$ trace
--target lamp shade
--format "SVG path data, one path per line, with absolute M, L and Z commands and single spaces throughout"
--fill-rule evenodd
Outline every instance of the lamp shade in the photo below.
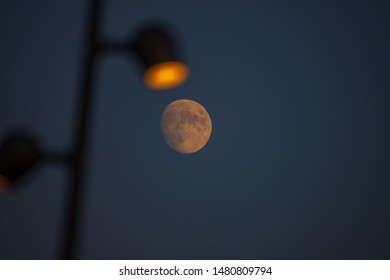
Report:
M 168 29 L 161 26 L 153 25 L 145 28 L 139 33 L 135 40 L 133 47 L 144 67 L 144 82 L 147 87 L 154 90 L 164 90 L 176 87 L 184 83 L 188 78 L 189 74 L 189 70 L 186 64 L 181 61 L 178 54 L 176 45 L 172 36 Z
M 0 147 L 0 190 L 7 190 L 13 182 L 14 182 L 22 176 L 36 164 L 40 157 L 40 152 L 36 144 L 30 138 L 20 135 L 10 137 L 4 141 Z

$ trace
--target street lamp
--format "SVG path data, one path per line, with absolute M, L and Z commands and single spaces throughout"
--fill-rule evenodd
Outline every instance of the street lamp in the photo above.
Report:
M 21 177 L 37 163 L 41 156 L 40 150 L 38 148 L 35 142 L 31 138 L 26 135 L 12 135 L 4 141 L 0 147 L 0 191 L 7 192 L 11 187 L 12 183 L 19 179 Z
M 144 65 L 144 82 L 147 87 L 154 90 L 164 90 L 173 88 L 184 83 L 188 77 L 189 73 L 188 67 L 183 63 L 179 59 L 172 36 L 160 26 L 149 26 L 140 32 L 135 40 L 133 48 Z
M 184 83 L 189 75 L 188 67 L 179 59 L 173 38 L 168 29 L 156 24 L 147 26 L 138 33 L 134 40 L 126 40 L 122 42 L 111 42 L 103 41 L 98 38 L 98 30 L 102 0 L 90 0 L 91 5 L 87 35 L 85 60 L 80 90 L 79 116 L 76 120 L 73 148 L 69 154 L 52 155 L 40 150 L 35 142 L 30 138 L 24 135 L 17 135 L 6 139 L 0 147 L 0 190 L 11 190 L 11 184 L 33 167 L 41 158 L 45 159 L 59 161 L 70 167 L 70 186 L 67 200 L 66 223 L 63 230 L 63 246 L 60 259 L 72 259 L 77 258 L 76 251 L 78 240 L 77 232 L 82 223 L 81 201 L 83 201 L 86 158 L 86 150 L 89 134 L 92 104 L 94 100 L 93 92 L 95 64 L 99 54 L 107 52 L 122 52 L 134 54 L 138 57 L 142 64 L 144 73 L 143 78 L 145 85 L 149 88 L 155 90 L 167 90 L 178 86 Z

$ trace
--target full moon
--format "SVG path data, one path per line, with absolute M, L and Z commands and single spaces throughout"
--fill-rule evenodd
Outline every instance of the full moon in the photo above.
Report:
M 209 114 L 203 106 L 195 101 L 184 99 L 174 101 L 167 106 L 162 114 L 161 123 L 161 127 L 162 133 L 166 142 L 171 148 L 180 153 L 189 154 L 197 152 L 206 145 L 210 137 L 212 129 L 212 123 Z

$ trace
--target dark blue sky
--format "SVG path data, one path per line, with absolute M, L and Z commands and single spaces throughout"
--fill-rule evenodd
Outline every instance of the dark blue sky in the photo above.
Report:
M 95 88 L 94 120 L 89 151 L 87 186 L 80 258 L 92 259 L 390 259 L 390 78 L 390 21 L 388 1 L 136 1 L 112 0 L 103 11 L 102 38 L 120 40 L 134 34 L 143 23 L 158 19 L 170 25 L 177 36 L 183 54 L 191 69 L 191 77 L 184 86 L 168 92 L 154 92 L 144 88 L 136 60 L 117 54 L 104 56 L 99 60 Z M 54 151 L 68 150 L 71 146 L 82 58 L 87 1 L 15 1 L 0 1 L 0 141 L 11 129 L 20 128 L 33 132 L 44 148 Z M 0 195 L 0 259 L 50 259 L 58 256 L 68 174 L 61 165 L 41 164 L 17 184 L 20 191 L 7 198 Z M 164 108 L 172 101 L 181 98 L 192 99 L 202 104 L 209 112 L 213 122 L 213 134 L 204 149 L 193 155 L 181 155 L 166 145 L 160 132 L 160 117 Z

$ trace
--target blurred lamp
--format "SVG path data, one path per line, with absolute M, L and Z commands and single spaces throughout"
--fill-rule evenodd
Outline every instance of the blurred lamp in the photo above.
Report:
M 18 179 L 34 166 L 40 157 L 40 153 L 39 150 L 35 144 L 30 138 L 23 136 L 15 136 L 7 139 L 0 147 L 0 191 L 8 191 L 12 183 Z
M 147 27 L 139 33 L 135 41 L 134 48 L 145 68 L 144 77 L 144 82 L 147 87 L 154 90 L 165 90 L 174 88 L 184 83 L 189 78 L 189 69 L 184 63 L 180 61 L 173 40 L 168 31 L 160 27 L 152 26 Z

